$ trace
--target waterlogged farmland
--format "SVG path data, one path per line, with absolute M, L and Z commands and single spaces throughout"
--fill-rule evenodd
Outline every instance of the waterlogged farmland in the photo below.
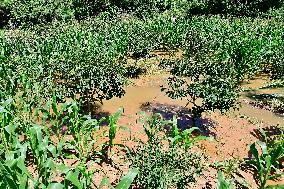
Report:
M 53 188 L 59 189 L 112 188 L 122 189 L 133 188 L 216 188 L 220 189 L 247 188 L 284 188 L 284 13 L 284 2 L 280 0 L 231 1 L 153 0 L 122 1 L 102 0 L 91 1 L 87 0 L 1 0 L 0 5 L 0 189 Z

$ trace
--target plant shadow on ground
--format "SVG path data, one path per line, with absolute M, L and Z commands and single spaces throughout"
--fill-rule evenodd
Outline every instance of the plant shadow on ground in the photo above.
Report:
M 280 94 L 274 93 L 273 94 L 273 90 L 271 94 L 262 93 L 264 94 L 258 94 L 256 90 L 251 90 L 244 95 L 249 98 L 251 100 L 248 104 L 256 108 L 267 110 L 272 112 L 276 115 L 280 117 L 284 117 L 284 96 Z
M 125 74 L 127 78 L 129 78 L 138 79 L 140 75 L 144 74 L 146 73 L 146 69 L 145 68 L 141 68 L 137 66 L 129 66 L 126 68 L 126 72 Z
M 281 128 L 278 126 L 269 126 L 262 129 L 266 132 L 267 136 L 271 137 L 272 136 L 281 135 Z M 261 129 L 255 129 L 251 132 L 251 136 L 252 135 L 259 140 L 264 141 L 265 139 L 261 131 L 259 130 Z
M 143 104 L 140 107 L 141 110 L 146 112 L 157 113 L 161 115 L 163 119 L 168 120 L 172 120 L 174 116 L 177 118 L 177 122 L 178 128 L 182 131 L 183 131 L 192 127 L 193 127 L 193 122 L 191 117 L 191 113 L 190 109 L 179 106 L 166 104 L 156 103 L 151 103 L 147 102 Z M 212 132 L 209 128 L 214 128 L 215 123 L 213 120 L 206 118 L 199 118 L 195 124 L 195 127 L 198 127 L 200 130 L 199 134 L 203 135 L 204 136 L 216 137 L 216 133 Z
M 84 115 L 91 115 L 92 118 L 95 119 L 99 120 L 105 118 L 106 120 L 102 122 L 102 126 L 107 126 L 108 124 L 108 117 L 111 115 L 110 112 L 106 111 L 103 111 L 102 106 L 103 105 L 95 102 L 93 102 L 88 105 L 89 104 L 83 104 L 82 108 L 81 109 L 81 113 Z

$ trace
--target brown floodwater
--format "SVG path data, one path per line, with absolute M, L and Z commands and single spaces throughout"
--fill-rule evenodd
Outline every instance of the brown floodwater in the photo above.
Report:
M 120 107 L 124 107 L 124 115 L 134 115 L 139 112 L 143 111 L 143 107 L 152 104 L 157 104 L 161 105 L 170 106 L 184 107 L 188 101 L 184 100 L 175 100 L 167 97 L 165 93 L 161 91 L 160 86 L 166 83 L 167 76 L 163 75 L 159 76 L 151 76 L 133 80 L 133 85 L 125 88 L 126 92 L 125 96 L 121 98 L 114 98 L 108 101 L 105 101 L 103 107 L 102 105 L 102 110 L 111 113 L 111 114 L 117 111 Z M 237 110 L 229 113 L 229 115 L 248 118 L 255 121 L 275 125 L 280 124 L 284 124 L 284 117 L 278 114 L 276 114 L 268 110 L 256 108 L 251 105 L 242 102 L 242 100 L 246 100 L 250 99 L 248 95 L 259 94 L 284 94 L 284 89 L 257 89 L 265 85 L 269 81 L 266 79 L 258 78 L 242 84 L 244 88 L 248 88 L 252 89 L 248 92 L 244 92 L 240 98 L 241 103 L 241 107 Z

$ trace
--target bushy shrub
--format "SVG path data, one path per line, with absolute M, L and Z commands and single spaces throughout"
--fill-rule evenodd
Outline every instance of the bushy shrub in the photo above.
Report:
M 201 17 L 194 17 L 190 23 L 191 27 L 186 42 L 183 47 L 184 54 L 182 59 L 173 59 L 168 61 L 164 61 L 160 64 L 164 67 L 168 68 L 173 76 L 169 78 L 167 87 L 163 88 L 171 98 L 186 98 L 193 106 L 192 111 L 193 115 L 193 119 L 200 117 L 203 112 L 207 110 L 217 110 L 225 111 L 233 107 L 238 95 L 238 90 L 240 82 L 247 78 L 250 78 L 267 67 L 273 71 L 274 70 L 279 74 L 279 67 L 271 68 L 271 64 L 281 64 L 283 54 L 281 48 L 276 48 L 276 44 L 283 44 L 282 35 L 281 23 L 275 22 L 268 23 L 262 20 L 236 19 L 223 19 L 219 17 L 213 17 L 209 18 Z
M 282 6 L 284 1 L 280 0 L 253 0 L 249 1 L 245 0 L 198 0 L 196 1 L 189 1 L 188 3 L 190 4 L 188 12 L 192 15 L 201 14 L 221 14 L 237 16 L 257 16 L 268 11 L 269 10 L 273 8 L 278 8 Z
M 238 97 L 238 84 L 237 80 L 233 75 L 231 70 L 235 69 L 225 63 L 217 62 L 212 63 L 208 61 L 199 62 L 197 61 L 191 61 L 190 58 L 186 58 L 180 61 L 166 62 L 171 66 L 173 66 L 170 73 L 174 76 L 168 78 L 168 86 L 162 88 L 170 98 L 176 99 L 181 98 L 185 98 L 191 106 L 192 115 L 193 123 L 196 123 L 197 119 L 201 117 L 203 112 L 208 111 L 221 110 L 219 111 L 224 112 L 235 106 L 234 105 Z
M 185 188 L 196 182 L 196 178 L 201 175 L 204 167 L 201 155 L 179 148 L 169 148 L 161 141 L 155 139 L 155 143 L 153 140 L 146 144 L 142 144 L 134 150 L 131 160 L 131 167 L 139 169 L 139 173 L 133 183 L 139 188 L 158 188 L 156 189 L 178 188 L 180 189 Z
M 64 21 L 72 19 L 77 19 L 88 18 L 86 17 L 97 15 L 97 13 L 104 11 L 106 8 L 107 4 L 105 0 L 93 0 L 95 1 L 89 0 L 10 0 L 9 3 L 6 3 L 6 11 L 10 12 L 10 23 L 15 26 L 27 26 L 35 24 L 45 24 L 52 21 L 57 20 L 62 20 Z
M 74 17 L 74 11 L 72 8 L 72 0 L 66 0 L 68 1 L 62 0 L 51 1 L 49 0 L 13 0 L 11 4 L 11 8 L 12 23 L 16 25 L 26 25 L 44 23 L 50 22 L 55 19 L 63 20 L 68 19 Z

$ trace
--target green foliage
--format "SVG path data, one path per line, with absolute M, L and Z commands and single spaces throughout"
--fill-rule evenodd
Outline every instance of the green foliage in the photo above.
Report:
M 108 2 L 104 0 L 57 0 L 53 1 L 49 0 L 8 0 L 2 7 L 2 15 L 5 16 L 4 13 L 9 13 L 9 18 L 10 24 L 16 26 L 29 27 L 29 25 L 33 25 L 38 24 L 42 25 L 56 20 L 67 21 L 67 20 L 78 19 L 78 20 L 89 17 L 89 16 L 93 16 L 105 10 Z M 8 19 L 6 18 L 6 24 Z
M 266 188 L 267 186 L 267 181 L 275 179 L 280 177 L 284 174 L 280 172 L 277 172 L 282 166 L 280 162 L 281 158 L 282 160 L 284 156 L 283 136 L 284 136 L 282 132 L 281 135 L 276 138 L 275 137 L 271 138 L 267 135 L 267 133 L 262 130 L 262 132 L 265 138 L 265 142 L 259 141 L 258 141 L 250 146 L 250 150 L 254 158 L 253 160 L 249 160 L 248 163 L 254 166 L 258 174 L 258 176 L 260 188 Z M 261 154 L 256 147 L 257 143 L 261 149 Z
M 209 139 L 208 137 L 202 136 L 197 136 L 193 137 L 193 132 L 198 131 L 200 131 L 201 130 L 197 127 L 193 127 L 189 129 L 183 130 L 185 131 L 180 132 L 177 124 L 177 120 L 175 116 L 172 121 L 171 134 L 168 138 L 170 144 L 173 148 L 177 146 L 178 145 L 186 150 L 194 146 L 195 143 L 201 140 Z
M 232 183 L 228 182 L 224 177 L 222 173 L 222 172 L 219 171 L 218 174 L 217 178 L 218 180 L 217 185 L 217 189 L 233 189 L 233 187 Z
M 0 5 L 0 28 L 10 23 L 10 27 L 23 26 L 18 29 L 0 30 L 0 177 L 0 188 L 94 188 L 93 178 L 96 171 L 89 168 L 91 163 L 104 161 L 117 147 L 127 148 L 123 145 L 115 142 L 119 127 L 117 123 L 122 110 L 110 117 L 97 120 L 82 113 L 82 105 L 87 105 L 90 112 L 90 103 L 99 102 L 124 95 L 123 88 L 126 82 L 127 71 L 136 72 L 136 68 L 126 69 L 125 64 L 129 58 L 137 60 L 142 57 L 149 57 L 153 50 L 172 51 L 183 51 L 182 57 L 164 61 L 160 64 L 171 71 L 171 75 L 166 93 L 173 98 L 186 98 L 193 106 L 192 110 L 194 122 L 204 111 L 217 110 L 226 111 L 235 105 L 241 81 L 263 71 L 270 74 L 273 80 L 283 81 L 283 58 L 284 51 L 282 9 L 278 9 L 284 2 L 276 0 L 270 1 L 228 1 L 140 0 L 136 1 L 132 0 L 115 1 L 111 0 L 54 0 L 1 0 Z M 157 114 L 143 121 L 144 131 L 148 137 L 146 144 L 140 141 L 137 148 L 127 149 L 133 170 L 123 178 L 116 188 L 129 188 L 132 182 L 143 188 L 184 188 L 194 182 L 196 177 L 203 171 L 202 156 L 189 150 L 195 143 L 205 137 L 194 137 L 192 133 L 199 130 L 194 127 L 181 132 L 178 128 L 176 117 L 171 121 L 165 121 Z M 258 142 L 263 152 L 258 151 L 255 143 L 250 147 L 254 157 L 252 162 L 258 171 L 261 186 L 266 187 L 266 180 L 280 176 L 275 174 L 281 166 L 280 162 L 283 158 L 283 135 L 279 138 L 266 138 L 265 143 Z M 254 16 L 262 15 L 254 19 L 216 16 L 191 16 L 196 14 L 225 14 Z M 232 187 L 220 174 L 218 174 L 219 188 Z M 223 171 L 236 172 L 235 167 L 229 163 Z M 74 159 L 76 166 L 65 166 L 68 159 Z M 113 188 L 105 178 L 101 184 Z M 109 122 L 108 129 L 101 129 L 104 122 Z M 170 134 L 165 131 L 165 126 L 170 126 Z M 190 19 L 183 14 L 187 11 L 190 15 Z M 62 182 L 57 182 L 57 178 L 61 178 Z
M 166 126 L 166 121 L 164 120 L 157 114 L 142 120 L 144 124 L 145 133 L 146 133 L 148 137 L 148 141 L 146 142 L 139 141 L 136 148 L 131 150 L 130 155 L 131 166 L 130 167 L 139 169 L 139 173 L 134 182 L 136 186 L 144 188 L 184 188 L 192 184 L 196 181 L 196 177 L 201 174 L 204 168 L 203 165 L 202 157 L 200 154 L 189 151 L 189 148 L 182 148 L 178 146 L 168 146 L 166 142 L 167 140 L 165 133 L 166 132 L 163 127 Z M 172 140 L 168 139 L 169 143 Z
M 96 141 L 95 134 L 104 118 L 98 121 L 86 116 L 80 115 L 80 105 L 75 102 L 67 102 L 59 105 L 55 95 L 50 101 L 42 104 L 40 103 L 32 109 L 27 97 L 34 94 L 29 89 L 26 94 L 22 91 L 16 92 L 14 98 L 5 100 L 6 96 L 2 95 L 0 103 L 0 155 L 1 159 L 0 164 L 0 175 L 3 179 L 0 183 L 1 188 L 62 188 L 68 188 L 72 187 L 81 188 L 94 188 L 93 178 L 95 174 L 95 170 L 90 170 L 87 164 L 91 161 L 101 161 L 94 156 L 100 154 L 100 149 L 95 146 Z M 128 188 L 131 184 L 137 173 L 136 171 L 131 171 L 121 182 L 116 188 Z M 71 158 L 79 162 L 76 166 L 66 166 L 66 159 Z M 118 119 L 120 114 L 118 113 L 110 118 L 109 122 L 114 126 Z M 63 178 L 62 182 L 54 182 L 55 178 Z M 70 137 L 66 141 L 66 135 Z M 17 98 L 17 104 L 14 102 Z M 114 139 L 115 135 L 113 135 L 112 140 Z M 66 130 L 62 130 L 64 126 Z M 102 138 L 102 135 L 97 136 Z
M 65 27 L 58 28 L 49 32 L 45 32 L 38 35 L 36 34 L 23 38 L 23 36 L 15 36 L 3 41 L 3 46 L 6 50 L 2 51 L 5 58 L 1 60 L 1 64 L 9 65 L 13 65 L 14 74 L 24 72 L 27 76 L 31 78 L 33 82 L 37 81 L 44 89 L 44 96 L 52 94 L 52 90 L 56 90 L 58 94 L 67 97 L 73 97 L 78 94 L 87 100 L 94 99 L 100 101 L 103 99 L 109 99 L 115 96 L 121 96 L 125 93 L 122 88 L 124 81 L 122 74 L 123 70 L 121 66 L 121 62 L 116 61 L 119 52 L 119 44 L 113 43 L 109 40 L 107 36 L 93 33 L 92 28 L 85 27 L 81 28 L 74 25 L 74 27 Z M 7 50 L 13 46 L 12 51 Z M 20 59 L 14 59 L 15 56 Z
M 220 183 L 220 188 L 222 184 L 224 186 L 224 188 L 228 183 L 230 187 L 235 186 L 249 188 L 253 187 L 244 179 L 244 178 L 241 173 L 241 167 L 243 163 L 243 161 L 236 159 L 232 158 L 234 159 L 230 159 L 219 162 L 214 162 L 213 166 L 218 172 L 218 183 Z M 221 183 L 224 182 L 223 184 Z M 223 175 L 224 173 L 224 177 Z
M 236 16 L 250 16 L 254 17 L 263 14 L 261 13 L 265 13 L 271 9 L 275 8 L 275 9 L 279 8 L 283 5 L 283 1 L 281 0 L 253 0 L 249 1 L 243 0 L 198 0 L 194 1 L 188 1 L 189 4 L 188 9 L 188 13 L 193 15 L 198 14 L 220 14 Z
M 58 0 L 54 1 L 44 0 L 26 0 L 28 1 L 20 0 L 12 0 L 11 3 L 11 13 L 13 21 L 11 22 L 18 24 L 33 24 L 44 23 L 52 21 L 54 19 L 63 19 L 63 20 L 72 18 L 74 15 L 74 13 L 72 9 L 72 0 L 70 1 L 66 1 Z
M 3 1 L 0 1 L 0 28 L 4 27 L 8 22 L 9 18 L 9 12 L 8 3 L 10 2 L 5 0 L 6 1 L 1 0 Z
M 105 178 L 104 178 L 101 183 L 99 187 L 99 189 L 101 189 L 105 186 L 107 186 L 111 189 L 126 189 L 130 188 L 130 187 L 138 173 L 138 170 L 137 169 L 133 169 L 129 171 L 128 174 L 123 177 L 120 181 L 115 188 L 112 186 L 106 176 Z
M 188 32 L 186 41 L 182 47 L 183 52 L 183 57 L 178 59 L 174 58 L 162 61 L 161 66 L 170 70 L 172 75 L 168 80 L 168 86 L 163 88 L 170 98 L 186 98 L 193 106 L 192 111 L 194 119 L 200 117 L 203 112 L 209 110 L 221 110 L 222 112 L 234 107 L 235 102 L 238 97 L 239 85 L 245 78 L 251 78 L 256 74 L 264 70 L 269 71 L 273 77 L 276 77 L 277 73 L 281 72 L 282 68 L 278 66 L 270 66 L 281 64 L 283 52 L 281 48 L 277 48 L 275 44 L 282 44 L 284 40 L 279 38 L 283 32 L 277 21 L 269 23 L 263 20 L 250 20 L 245 18 L 239 19 L 223 19 L 219 17 L 194 17 L 190 24 L 191 28 Z M 275 33 L 271 33 L 272 27 Z

